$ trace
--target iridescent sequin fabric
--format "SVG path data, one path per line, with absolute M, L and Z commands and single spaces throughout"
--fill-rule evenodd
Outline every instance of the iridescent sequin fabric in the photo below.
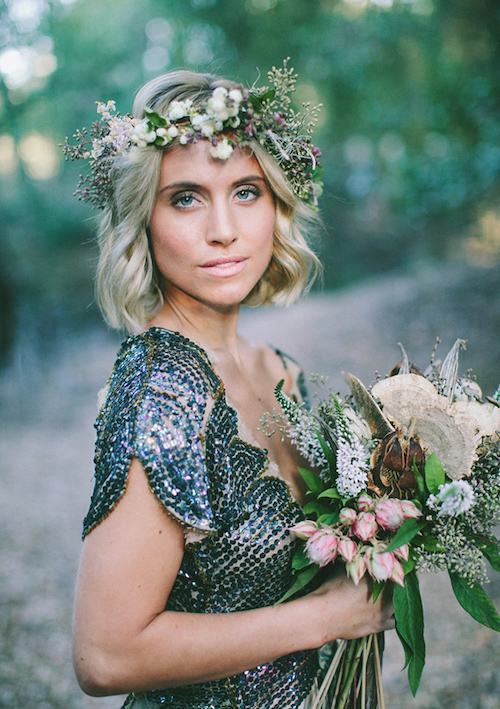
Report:
M 290 586 L 294 539 L 288 528 L 304 517 L 285 481 L 270 471 L 267 452 L 244 440 L 238 427 L 238 415 L 227 403 L 224 389 L 205 352 L 198 346 L 177 333 L 153 327 L 145 334 L 130 338 L 123 344 L 110 379 L 108 395 L 97 421 L 96 482 L 89 511 L 84 523 L 84 536 L 111 511 L 124 492 L 130 462 L 134 456 L 140 459 L 148 476 L 150 487 L 165 509 L 185 526 L 188 535 L 182 564 L 168 600 L 166 609 L 190 612 L 218 613 L 251 609 L 272 605 Z M 169 707 L 176 709 L 295 709 L 307 695 L 317 672 L 317 652 L 306 651 L 292 654 L 230 678 L 206 683 L 141 693 L 141 704 L 152 708 Z M 189 531 L 199 532 L 196 541 L 190 541 Z M 132 694 L 124 706 L 134 706 Z

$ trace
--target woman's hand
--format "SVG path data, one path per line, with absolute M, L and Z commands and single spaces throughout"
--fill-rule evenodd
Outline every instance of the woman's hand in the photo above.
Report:
M 322 607 L 319 614 L 322 619 L 325 636 L 324 643 L 338 638 L 353 639 L 395 628 L 394 612 L 392 602 L 392 583 L 388 582 L 375 603 L 372 596 L 373 588 L 366 574 L 357 586 L 345 574 L 344 570 L 338 569 L 333 572 L 330 578 L 315 591 L 308 595 L 312 599 L 316 599 Z

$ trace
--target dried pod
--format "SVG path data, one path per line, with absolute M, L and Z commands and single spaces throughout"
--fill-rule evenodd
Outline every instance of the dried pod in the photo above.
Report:
M 411 499 L 414 495 L 417 487 L 417 483 L 414 470 L 414 465 L 421 470 L 424 462 L 424 453 L 419 441 L 414 437 L 406 438 L 400 429 L 387 435 L 379 444 L 372 455 L 368 486 L 376 495 L 381 496 L 385 494 L 393 497 Z

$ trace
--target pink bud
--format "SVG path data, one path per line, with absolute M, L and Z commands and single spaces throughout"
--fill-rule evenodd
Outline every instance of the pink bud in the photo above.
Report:
M 405 519 L 412 518 L 417 518 L 421 516 L 422 512 L 418 509 L 414 503 L 408 500 L 403 500 L 399 502 Z
M 401 526 L 404 521 L 404 517 L 400 500 L 384 498 L 377 502 L 375 510 L 376 519 L 379 525 L 384 529 L 395 531 Z
M 372 512 L 365 512 L 359 514 L 353 526 L 354 534 L 360 539 L 365 541 L 375 536 L 378 530 L 378 527 L 375 516 Z
M 311 536 L 317 531 L 318 531 L 318 527 L 316 523 L 310 520 L 305 520 L 300 522 L 289 529 L 295 534 L 295 535 L 301 539 L 307 540 Z
M 394 569 L 395 559 L 393 552 L 377 552 L 374 548 L 370 548 L 365 554 L 364 558 L 368 572 L 376 581 L 384 581 L 391 578 Z
M 343 557 L 346 562 L 351 562 L 356 554 L 357 546 L 355 542 L 348 538 L 341 538 L 338 543 L 338 553 Z
M 341 525 L 348 526 L 353 525 L 357 518 L 357 514 L 355 510 L 351 508 L 343 508 L 339 514 L 339 521 Z
M 363 493 L 358 497 L 357 504 L 359 512 L 364 512 L 373 511 L 375 507 L 375 500 L 368 495 Z
M 394 567 L 390 579 L 396 583 L 404 587 L 405 584 L 404 579 L 405 577 L 402 565 L 397 559 L 394 559 Z
M 347 575 L 351 577 L 355 584 L 358 585 L 360 581 L 363 577 L 365 573 L 366 569 L 365 562 L 361 554 L 357 553 L 354 557 L 351 562 L 346 563 L 346 567 Z
M 334 532 L 328 529 L 322 529 L 317 531 L 307 540 L 305 547 L 307 556 L 315 563 L 322 567 L 335 560 L 337 552 L 338 539 Z
M 396 557 L 405 561 L 408 561 L 409 555 L 409 544 L 405 544 L 401 546 L 394 550 L 394 553 Z

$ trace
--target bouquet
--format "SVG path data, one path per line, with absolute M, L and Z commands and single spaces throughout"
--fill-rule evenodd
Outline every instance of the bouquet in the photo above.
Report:
M 425 663 L 424 620 L 417 570 L 447 570 L 457 602 L 477 621 L 500 632 L 500 618 L 482 586 L 487 580 L 487 561 L 495 571 L 500 571 L 500 545 L 491 530 L 500 520 L 500 387 L 492 398 L 485 397 L 472 375 L 458 377 L 458 355 L 465 342 L 458 339 L 442 363 L 435 361 L 435 347 L 429 368 L 423 373 L 410 363 L 401 344 L 402 360 L 387 378 L 378 380 L 369 390 L 353 375 L 346 376 L 351 393 L 343 402 L 332 391 L 312 410 L 284 395 L 280 381 L 275 392 L 283 413 L 267 415 L 265 425 L 269 436 L 276 428 L 289 437 L 303 455 L 319 473 L 300 469 L 308 488 L 308 501 L 303 510 L 307 518 L 292 528 L 299 541 L 293 562 L 294 582 L 281 601 L 304 589 L 326 567 L 339 562 L 357 585 L 366 572 L 371 577 L 375 601 L 388 581 L 394 582 L 393 599 L 397 632 L 404 650 L 410 688 L 415 696 Z M 383 707 L 381 664 L 383 634 L 339 643 L 313 703 L 313 709 Z M 321 386 L 326 382 L 316 377 Z

